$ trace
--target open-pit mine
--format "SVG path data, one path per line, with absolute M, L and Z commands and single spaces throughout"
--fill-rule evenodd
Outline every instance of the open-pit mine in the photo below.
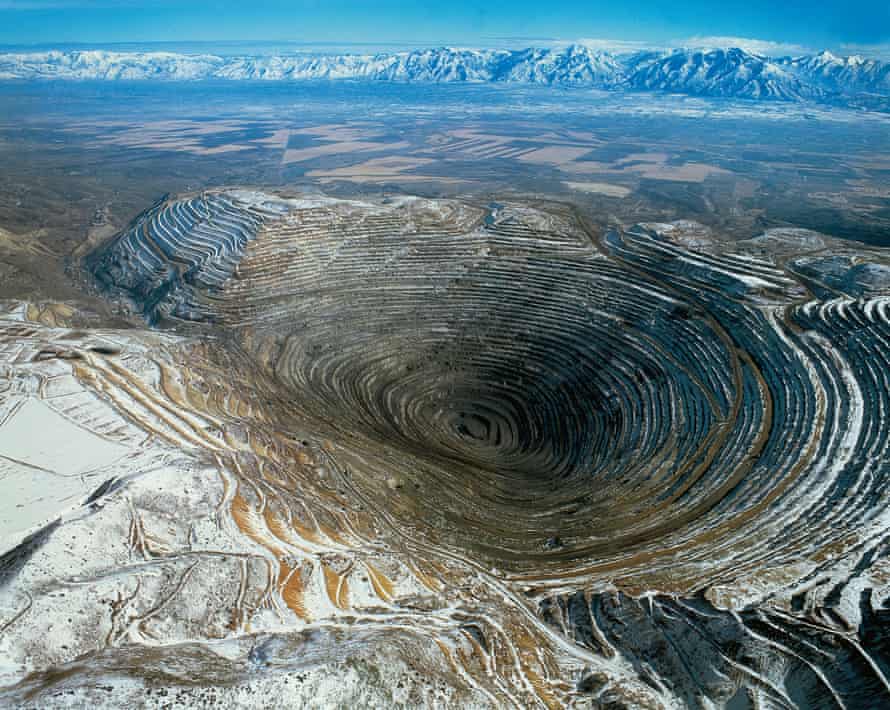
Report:
M 801 229 L 774 229 L 732 241 L 694 222 L 651 223 L 602 230 L 565 202 L 328 196 L 237 187 L 165 196 L 112 237 L 91 243 L 69 268 L 119 319 L 88 324 L 65 302 L 5 301 L 0 312 L 0 468 L 8 498 L 0 503 L 0 705 L 34 707 L 115 703 L 178 706 L 736 708 L 873 708 L 890 706 L 890 426 L 890 268 L 886 252 Z

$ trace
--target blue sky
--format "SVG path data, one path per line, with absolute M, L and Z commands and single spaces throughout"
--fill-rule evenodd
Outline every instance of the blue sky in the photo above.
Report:
M 890 44 L 890 0 L 637 0 L 633 2 L 589 0 L 413 0 L 277 0 L 270 2 L 235 0 L 0 0 L 0 44 L 23 44 L 143 42 L 153 41 L 284 40 L 315 42 L 427 45 L 450 44 L 485 46 L 509 44 L 528 45 L 583 38 L 635 40 L 645 44 L 678 44 L 689 38 L 737 37 L 767 40 L 794 47 L 860 48 L 875 45 L 885 50 Z

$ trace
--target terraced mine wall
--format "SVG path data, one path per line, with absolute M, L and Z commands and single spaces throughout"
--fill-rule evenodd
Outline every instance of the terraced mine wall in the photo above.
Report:
M 494 701 L 556 706 L 586 696 L 628 707 L 875 707 L 890 702 L 887 592 L 887 484 L 890 473 L 890 298 L 885 265 L 856 256 L 806 255 L 792 239 L 779 260 L 710 241 L 695 244 L 673 225 L 642 225 L 593 236 L 570 210 L 510 204 L 486 206 L 402 197 L 370 202 L 283 197 L 237 189 L 165 199 L 84 262 L 104 292 L 127 301 L 151 323 L 204 321 L 225 338 L 239 378 L 275 383 L 265 420 L 327 443 L 325 456 L 349 502 L 342 517 L 371 515 L 373 532 L 352 521 L 352 547 L 388 551 L 408 565 L 447 567 L 474 589 L 460 597 L 459 629 L 472 643 L 476 660 L 458 662 L 463 678 L 500 677 L 490 692 Z M 269 519 L 269 478 L 242 484 L 231 511 L 242 533 L 286 564 L 300 534 L 298 505 L 284 496 L 274 524 Z M 433 621 L 415 633 L 440 639 Z

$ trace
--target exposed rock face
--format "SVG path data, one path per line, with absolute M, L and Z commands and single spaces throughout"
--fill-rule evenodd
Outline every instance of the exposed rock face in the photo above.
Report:
M 197 317 L 193 304 L 201 293 L 213 294 L 230 277 L 248 242 L 252 239 L 263 222 L 276 213 L 225 194 L 211 194 L 172 202 L 162 201 L 139 217 L 126 233 L 117 238 L 115 250 L 93 253 L 88 260 L 89 267 L 102 284 L 125 291 L 143 306 L 143 315 L 151 321 L 162 315 L 174 315 L 180 318 Z
M 172 538 L 158 537 L 165 506 L 121 487 L 96 496 L 108 506 L 88 519 L 122 529 L 130 521 L 130 541 L 103 569 L 121 569 L 134 550 L 170 576 L 164 587 L 141 585 L 134 598 L 148 610 L 169 598 L 144 624 L 113 617 L 111 638 L 142 645 L 228 638 L 232 657 L 266 658 L 256 635 L 271 634 L 285 646 L 303 629 L 343 629 L 340 642 L 318 642 L 318 658 L 390 639 L 402 659 L 418 659 L 475 703 L 557 706 L 576 701 L 628 707 L 858 707 L 890 696 L 887 639 L 887 503 L 890 304 L 882 264 L 864 259 L 825 268 L 821 240 L 784 238 L 779 265 L 722 247 L 695 224 L 646 225 L 593 237 L 573 214 L 555 209 L 400 198 L 374 202 L 291 198 L 236 189 L 164 200 L 85 261 L 102 288 L 158 324 L 199 322 L 217 341 L 171 340 L 137 348 L 125 363 L 93 351 L 54 367 L 72 368 L 83 390 L 101 392 L 111 407 L 207 472 L 188 483 L 188 496 L 169 483 Z M 18 575 L 14 588 L 39 600 L 38 584 Z M 11 649 L 34 636 L 24 616 Z M 33 327 L 35 340 L 59 341 L 65 334 Z M 80 653 L 113 654 L 110 643 L 77 647 Z M 832 283 L 813 298 L 815 274 Z M 215 623 L 195 605 L 211 599 Z M 69 660 L 57 653 L 35 669 Z

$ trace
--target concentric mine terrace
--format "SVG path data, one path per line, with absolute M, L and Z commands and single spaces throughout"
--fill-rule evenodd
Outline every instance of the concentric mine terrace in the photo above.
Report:
M 46 436 L 73 422 L 109 456 L 95 483 L 27 527 L 2 559 L 4 674 L 31 672 L 6 698 L 34 703 L 67 692 L 82 700 L 101 687 L 164 688 L 196 702 L 211 684 L 234 703 L 250 692 L 279 693 L 301 668 L 305 693 L 333 692 L 311 669 L 351 658 L 373 660 L 400 694 L 367 703 L 509 707 L 878 707 L 890 703 L 888 488 L 890 460 L 890 270 L 879 258 L 805 230 L 777 230 L 731 245 L 694 223 L 646 224 L 600 234 L 565 205 L 487 204 L 402 197 L 360 202 L 234 189 L 164 198 L 82 263 L 103 296 L 147 321 L 145 330 L 73 330 L 63 310 L 44 303 L 10 308 L 0 319 L 6 390 L 0 390 L 0 437 L 25 415 L 41 423 Z M 338 682 L 376 687 L 350 669 Z

